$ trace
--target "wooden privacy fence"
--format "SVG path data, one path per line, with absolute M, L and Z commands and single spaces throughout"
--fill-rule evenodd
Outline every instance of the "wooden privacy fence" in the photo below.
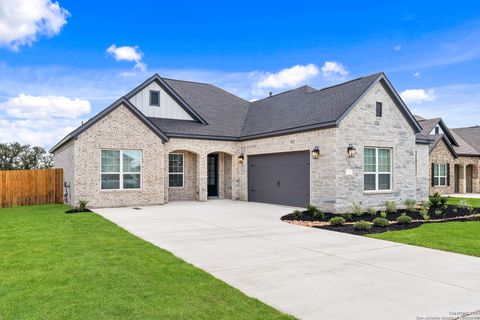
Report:
M 0 171 L 0 207 L 42 204 L 63 203 L 63 169 L 41 169 L 39 170 L 16 170 Z

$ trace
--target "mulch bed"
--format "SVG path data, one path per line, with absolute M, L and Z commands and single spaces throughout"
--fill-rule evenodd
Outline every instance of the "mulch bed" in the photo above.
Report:
M 409 212 L 402 209 L 395 212 L 388 213 L 386 218 L 391 224 L 385 227 L 381 227 L 373 226 L 369 231 L 361 230 L 356 230 L 352 227 L 354 223 L 362 220 L 371 222 L 376 218 L 380 216 L 378 211 L 376 215 L 365 213 L 360 216 L 349 214 L 340 215 L 331 213 L 324 213 L 324 218 L 315 217 L 305 211 L 298 215 L 292 213 L 284 216 L 280 219 L 286 222 L 299 225 L 358 235 L 381 233 L 389 231 L 405 230 L 409 229 L 416 228 L 425 223 L 441 223 L 453 221 L 480 221 L 480 208 L 474 208 L 472 211 L 452 205 L 448 205 L 444 207 L 431 207 L 428 212 L 431 220 L 425 221 L 419 211 Z M 327 222 L 333 217 L 337 217 L 342 216 L 346 219 L 346 223 L 341 226 L 332 226 Z M 397 224 L 396 220 L 401 214 L 406 214 L 412 218 L 412 223 L 407 225 Z
M 75 209 L 72 209 L 65 211 L 65 213 L 70 214 L 72 214 L 84 212 L 92 212 L 92 211 L 88 209 L 84 209 L 82 210 L 77 208 L 73 208 Z

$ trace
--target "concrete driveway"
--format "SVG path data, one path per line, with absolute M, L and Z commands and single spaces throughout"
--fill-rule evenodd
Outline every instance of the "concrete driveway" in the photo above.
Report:
M 169 251 L 246 293 L 282 311 L 304 319 L 423 319 L 420 317 L 451 316 L 460 317 L 462 312 L 472 312 L 480 310 L 480 259 L 473 257 L 356 236 L 297 226 L 281 222 L 279 218 L 293 209 L 289 207 L 224 200 L 212 200 L 207 202 L 175 202 L 162 206 L 142 207 L 141 211 L 130 208 L 96 209 L 98 213 L 139 237 Z

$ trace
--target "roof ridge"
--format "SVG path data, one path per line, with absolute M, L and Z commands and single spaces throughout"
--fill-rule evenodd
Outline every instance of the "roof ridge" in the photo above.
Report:
M 308 87 L 314 89 L 316 90 L 314 91 L 318 91 L 318 90 L 308 85 L 302 85 L 302 86 L 277 93 L 270 96 L 265 97 L 254 101 L 249 102 L 252 103 L 253 103 L 265 100 L 266 99 L 273 98 L 271 97 L 276 97 L 283 94 L 298 90 L 304 88 Z M 307 93 L 312 93 L 310 92 L 304 91 Z
M 377 76 L 377 77 L 383 74 L 383 72 L 380 72 L 372 74 L 365 76 L 359 77 L 351 80 L 333 85 L 322 88 L 321 89 L 317 89 L 317 92 L 336 87 L 340 86 L 356 81 L 370 77 Z
M 480 126 L 480 125 L 471 125 L 473 126 L 461 127 L 453 128 L 450 130 L 457 130 L 466 129 L 475 128 L 479 128 Z
M 161 76 L 159 77 L 165 80 L 169 80 L 181 82 L 185 82 L 189 83 L 200 84 L 205 85 L 217 87 L 214 85 L 209 83 L 196 81 L 188 80 L 172 79 L 174 78 L 161 77 Z

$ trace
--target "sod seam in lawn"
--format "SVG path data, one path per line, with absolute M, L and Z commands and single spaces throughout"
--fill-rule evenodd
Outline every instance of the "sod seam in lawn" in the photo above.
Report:
M 0 280 L 0 319 L 9 319 L 293 319 L 255 299 L 248 297 L 236 289 L 174 256 L 170 253 L 138 238 L 94 213 L 64 214 L 68 207 L 59 205 L 44 205 L 0 209 Z

